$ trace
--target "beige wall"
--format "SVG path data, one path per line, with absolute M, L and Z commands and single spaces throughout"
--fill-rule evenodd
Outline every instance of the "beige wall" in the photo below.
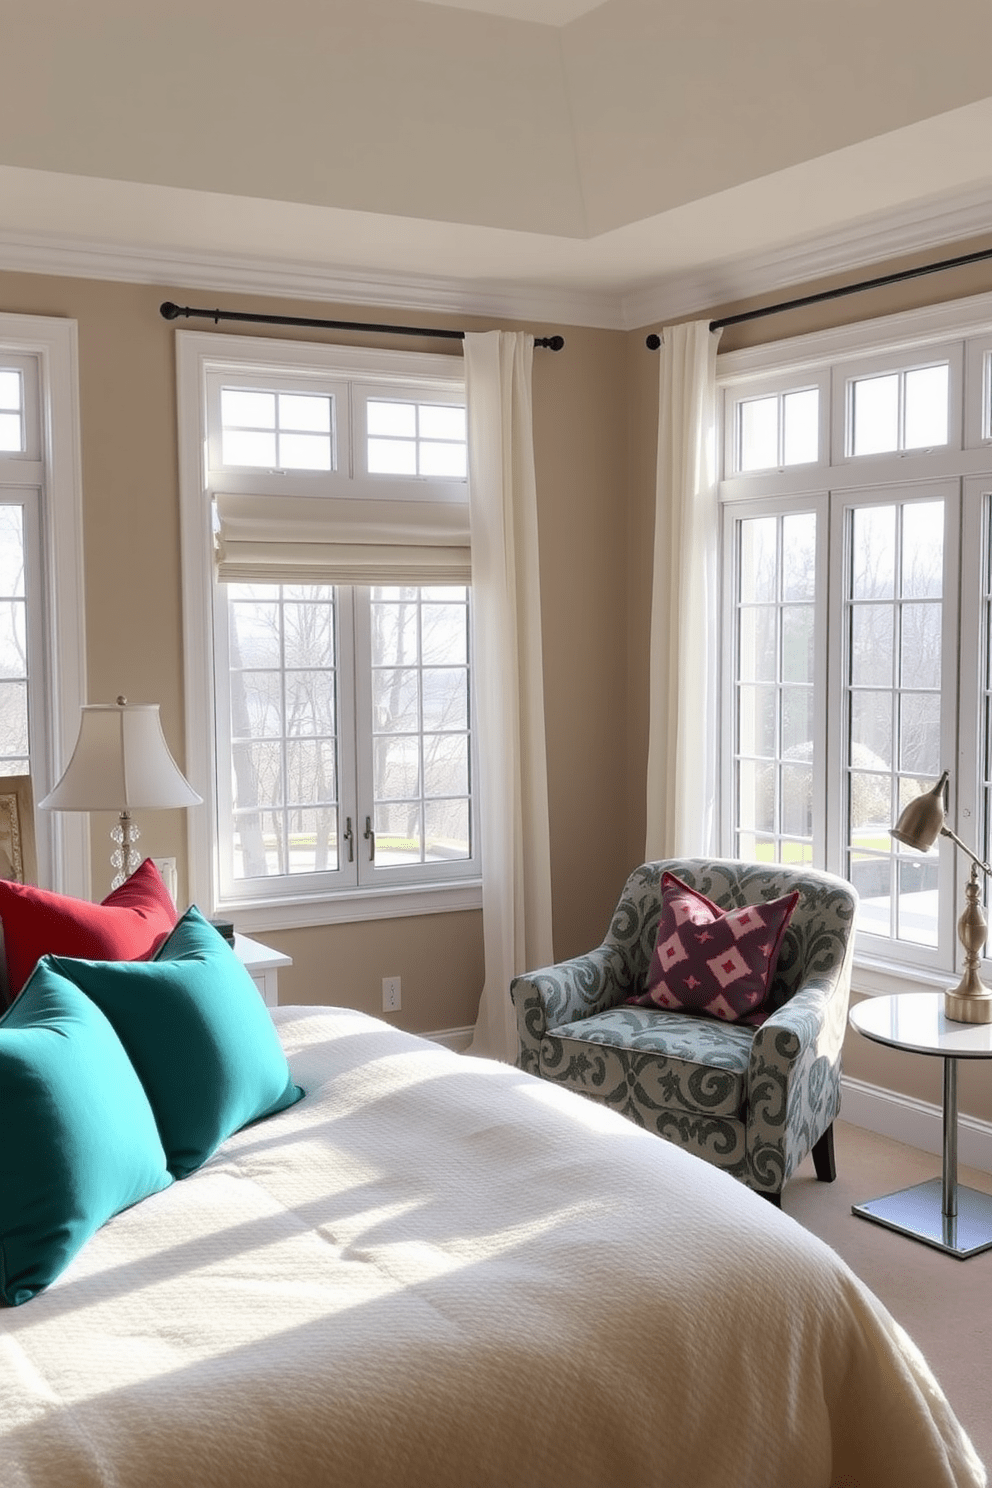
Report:
M 630 862 L 622 841 L 628 786 L 623 764 L 626 681 L 623 665 L 627 597 L 626 516 L 625 337 L 619 333 L 563 327 L 567 350 L 535 353 L 534 391 L 556 954 L 566 956 L 599 943 Z M 155 287 L 0 273 L 0 306 L 7 311 L 74 318 L 78 322 L 88 683 L 89 700 L 158 701 L 168 742 L 180 764 L 184 756 L 183 669 L 173 326 L 157 313 L 162 300 L 211 305 L 214 298 L 165 285 Z M 475 911 L 265 934 L 260 937 L 293 957 L 294 966 L 280 975 L 281 1001 L 345 1003 L 379 1013 L 382 976 L 399 974 L 403 982 L 403 1007 L 395 1022 L 417 1032 L 473 1024 L 483 981 L 481 914 Z M 143 852 L 179 858 L 181 900 L 186 889 L 185 826 L 182 812 L 147 813 L 141 821 Z M 396 312 L 228 295 L 222 302 L 255 312 L 395 321 Z M 95 896 L 109 879 L 109 817 L 93 818 L 93 886 Z M 393 345 L 461 354 L 456 344 L 394 339 Z M 285 328 L 225 327 L 233 333 L 286 336 Z

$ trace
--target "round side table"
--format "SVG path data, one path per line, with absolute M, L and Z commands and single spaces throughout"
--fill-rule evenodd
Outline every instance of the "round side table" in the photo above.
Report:
M 943 1144 L 942 1177 L 853 1206 L 853 1213 L 963 1259 L 992 1247 L 992 1195 L 957 1185 L 957 1065 L 959 1059 L 992 1059 L 992 1025 L 963 1024 L 946 1019 L 943 993 L 917 992 L 865 999 L 850 1011 L 850 1022 L 860 1033 L 878 1043 L 924 1055 L 943 1057 Z

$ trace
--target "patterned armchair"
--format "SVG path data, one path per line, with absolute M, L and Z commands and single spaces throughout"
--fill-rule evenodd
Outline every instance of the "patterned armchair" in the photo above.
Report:
M 628 879 L 603 944 L 584 956 L 515 978 L 511 986 L 519 1036 L 518 1066 L 600 1101 L 718 1166 L 780 1205 L 782 1186 L 810 1151 L 819 1180 L 835 1178 L 832 1125 L 840 1104 L 841 1049 L 847 1020 L 857 893 L 847 881 L 807 868 L 687 858 L 641 865 Z M 778 898 L 798 888 L 800 897 L 782 942 L 768 1000 L 775 1011 L 757 1028 L 653 1007 L 623 1005 L 625 998 L 645 991 L 661 906 L 661 878 L 666 869 L 724 909 Z

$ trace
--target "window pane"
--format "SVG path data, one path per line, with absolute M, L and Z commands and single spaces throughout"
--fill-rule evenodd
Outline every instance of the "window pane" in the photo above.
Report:
M 381 668 L 373 671 L 372 684 L 373 726 L 376 732 L 397 732 L 414 733 L 419 730 L 419 672 L 412 668 Z
M 304 603 L 288 602 L 283 605 L 285 666 L 290 667 L 319 666 L 324 668 L 333 666 L 335 650 L 334 631 L 334 609 L 331 603 Z
M 782 593 L 785 600 L 812 600 L 815 596 L 816 517 L 814 513 L 798 513 L 782 517 Z
M 0 450 L 6 453 L 21 452 L 24 448 L 23 422 L 20 415 L 0 411 Z
M 307 809 L 290 812 L 287 826 L 287 870 L 291 875 L 322 872 L 338 869 L 337 811 L 333 807 L 324 809 Z
M 442 861 L 468 857 L 470 852 L 468 800 L 426 801 L 424 811 L 425 835 L 425 860 L 430 861 Z
M 376 801 L 402 800 L 420 796 L 420 761 L 419 738 L 415 735 L 380 735 L 373 740 L 374 794 Z
M 419 863 L 423 858 L 422 810 L 420 802 L 376 805 L 374 818 L 376 838 L 375 851 L 375 861 L 377 868 L 408 863 Z
M 319 805 L 337 800 L 336 761 L 336 747 L 333 739 L 306 739 L 287 740 L 286 749 L 287 803 L 292 806 Z
M 941 630 L 942 612 L 939 602 L 903 604 L 902 609 L 902 637 L 901 682 L 905 688 L 939 688 L 941 673 Z
M 851 597 L 856 600 L 890 598 L 894 596 L 896 565 L 896 508 L 890 505 L 858 508 L 852 514 L 852 553 L 853 575 Z
M 902 593 L 904 598 L 939 598 L 943 590 L 943 558 L 944 502 L 920 502 L 906 504 L 903 509 L 902 576 Z
M 25 606 L 22 602 L 14 601 L 0 605 L 0 678 L 25 678 L 27 674 L 26 641 L 25 627 L 26 621 Z
M 467 447 L 463 444 L 445 444 L 425 441 L 420 444 L 420 474 L 426 476 L 463 479 L 467 476 Z
M 440 663 L 465 664 L 468 659 L 468 612 L 465 603 L 447 604 L 425 604 L 422 608 L 422 655 L 425 663 Z
M 231 672 L 232 714 L 232 726 L 237 736 L 247 736 L 253 738 L 279 738 L 282 734 L 283 713 L 281 680 L 278 672 L 245 671 Z
M 24 596 L 24 561 L 22 508 L 18 505 L 0 505 L 0 596 L 7 598 Z
M 904 448 L 910 449 L 946 445 L 948 438 L 948 364 L 912 370 L 905 374 L 905 429 Z
M 236 430 L 224 429 L 222 441 L 222 461 L 224 465 L 273 468 L 277 467 L 275 433 L 256 433 Z
M 813 684 L 814 647 L 814 626 L 815 612 L 812 605 L 782 605 L 782 679 L 786 682 Z
M 281 805 L 283 801 L 281 751 L 277 740 L 254 743 L 243 741 L 232 746 L 235 777 L 234 804 L 236 809 Z
M 775 681 L 777 677 L 777 609 L 773 606 L 756 606 L 741 609 L 739 623 L 739 675 L 742 681 Z
M 912 774 L 938 776 L 940 772 L 940 724 L 941 702 L 939 694 L 904 694 L 900 702 L 900 770 Z
M 852 690 L 850 702 L 851 716 L 851 750 L 852 762 L 866 768 L 891 769 L 893 764 L 892 749 L 892 724 L 893 696 L 892 691 Z
M 464 442 L 467 438 L 466 411 L 464 407 L 445 405 L 434 405 L 424 404 L 419 407 L 419 431 L 421 438 L 458 441 Z
M 405 441 L 374 438 L 368 438 L 368 471 L 373 474 L 394 474 L 415 476 L 417 472 L 417 447 L 415 441 Z
M 784 757 L 803 745 L 808 748 L 811 756 L 813 737 L 813 696 L 811 688 L 783 687 L 781 691 L 781 745 Z
M 781 768 L 781 831 L 791 837 L 812 838 L 813 829 L 812 814 L 812 765 L 783 764 Z
M 332 464 L 330 436 L 289 433 L 281 432 L 279 438 L 279 467 L 288 469 L 331 470 Z
M 372 665 L 376 666 L 415 663 L 418 659 L 418 606 L 416 589 L 409 589 L 409 597 L 398 603 L 374 602 L 371 607 L 372 633 Z M 401 593 L 395 590 L 384 590 L 376 592 L 389 593 Z
M 778 397 L 772 396 L 742 401 L 739 405 L 740 452 L 739 468 L 743 471 L 777 467 L 779 463 L 778 450 Z
M 423 740 L 424 770 L 424 794 L 428 797 L 453 796 L 467 796 L 469 791 L 469 740 L 467 734 L 425 734 Z
M 326 671 L 286 671 L 286 736 L 292 738 L 301 735 L 335 735 L 335 686 Z
M 893 858 L 868 854 L 852 853 L 849 876 L 860 897 L 857 918 L 858 928 L 868 933 L 888 938 L 892 933 L 892 892 Z
M 229 626 L 232 666 L 279 667 L 281 660 L 281 645 L 278 605 L 270 602 L 233 600 L 230 591 L 240 591 L 243 586 L 229 586 Z
M 896 863 L 896 878 L 898 889 L 896 909 L 897 918 L 896 933 L 898 938 L 915 944 L 936 946 L 938 938 L 938 859 L 914 855 L 900 855 Z
M 330 435 L 331 430 L 331 399 L 328 395 L 292 394 L 280 394 L 278 407 L 280 430 L 305 431 Z
M 743 754 L 768 758 L 774 758 L 777 752 L 777 711 L 778 693 L 776 687 L 764 686 L 758 687 L 743 685 L 738 688 L 738 716 L 739 750 Z
M 852 385 L 852 453 L 857 456 L 894 450 L 899 447 L 898 428 L 899 374 L 888 374 L 883 376 L 855 380 Z
M 23 681 L 0 680 L 0 758 L 9 761 L 14 758 L 27 758 L 29 745 L 27 708 L 28 698 L 27 683 Z M 4 773 L 15 773 L 6 769 Z
M 890 847 L 889 827 L 895 819 L 892 806 L 892 780 L 889 774 L 855 770 L 850 771 L 850 819 L 852 844 L 859 848 L 870 848 L 876 851 L 888 851 Z
M 742 830 L 769 834 L 775 831 L 775 766 L 770 762 L 756 762 L 741 760 L 738 769 L 739 820 Z
M 7 412 L 12 411 L 20 411 L 23 405 L 22 376 L 19 370 L 8 368 L 0 369 L 0 410 Z
M 274 430 L 276 422 L 276 401 L 273 393 L 226 388 L 221 390 L 221 420 L 224 427 L 248 428 Z
M 368 435 L 382 435 L 415 439 L 417 434 L 416 407 L 415 403 L 375 400 L 369 399 L 366 404 L 367 429 Z
M 819 390 L 814 388 L 786 394 L 783 399 L 784 439 L 784 465 L 791 465 L 814 462 L 818 459 L 819 429 Z
M 740 559 L 740 591 L 742 603 L 773 601 L 777 598 L 777 523 L 775 518 L 744 519 L 739 525 Z
M 270 876 L 282 872 L 284 859 L 281 814 L 266 812 L 246 812 L 235 817 L 233 848 L 233 875 L 239 879 Z
M 851 654 L 850 665 L 851 681 L 855 686 L 892 685 L 894 681 L 894 607 L 890 605 L 872 604 L 860 604 L 852 607 L 851 622 Z
M 468 724 L 468 679 L 467 668 L 428 668 L 423 669 L 423 716 L 425 729 L 436 730 L 465 730 Z

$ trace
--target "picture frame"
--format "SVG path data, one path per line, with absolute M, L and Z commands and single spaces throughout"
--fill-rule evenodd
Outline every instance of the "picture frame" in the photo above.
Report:
M 27 884 L 35 883 L 37 879 L 37 865 L 33 793 L 30 775 L 0 777 L 0 878 Z

